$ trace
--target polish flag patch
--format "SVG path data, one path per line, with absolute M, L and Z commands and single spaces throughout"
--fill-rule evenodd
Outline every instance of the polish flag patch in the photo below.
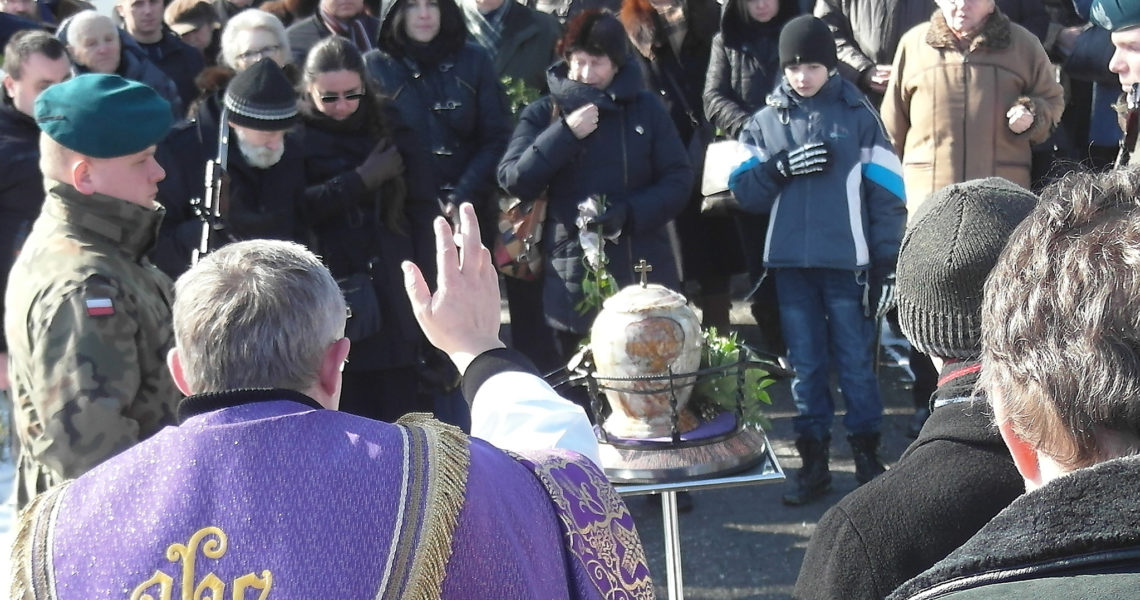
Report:
M 109 316 L 115 314 L 115 310 L 111 298 L 90 298 L 85 300 L 87 315 L 92 317 L 101 316 Z

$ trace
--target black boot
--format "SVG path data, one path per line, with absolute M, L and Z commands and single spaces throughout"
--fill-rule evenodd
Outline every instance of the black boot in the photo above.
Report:
M 802 465 L 796 477 L 796 489 L 784 495 L 782 501 L 788 505 L 797 506 L 809 503 L 825 495 L 831 488 L 831 475 L 828 467 L 830 438 L 818 440 L 800 436 L 795 443 L 802 460 Z
M 866 483 L 886 470 L 877 453 L 880 441 L 880 433 L 865 433 L 848 435 L 848 440 L 851 445 L 856 469 L 856 480 L 861 485 Z

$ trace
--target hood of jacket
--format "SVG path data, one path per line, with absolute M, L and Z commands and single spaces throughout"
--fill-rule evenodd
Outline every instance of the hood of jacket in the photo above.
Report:
M 619 110 L 619 105 L 631 101 L 645 88 L 638 61 L 629 56 L 624 64 L 615 75 L 609 86 L 604 90 L 570 79 L 568 75 L 568 65 L 564 60 L 556 63 L 547 69 L 547 82 L 551 96 L 560 109 L 566 114 L 590 103 L 594 103 L 603 111 Z
M 441 35 L 445 35 L 445 20 L 450 18 L 457 19 L 460 26 L 454 30 L 455 35 L 450 35 L 448 41 L 454 48 L 462 48 L 470 37 L 468 33 L 461 9 L 455 0 L 437 0 L 440 7 L 440 32 L 433 41 L 439 40 Z M 377 36 L 377 47 L 392 54 L 392 48 L 386 47 L 385 40 L 389 36 L 396 15 L 395 10 L 399 7 L 403 7 L 407 0 L 381 0 L 379 17 L 380 23 Z
M 978 33 L 971 39 L 969 47 L 970 52 L 983 48 L 1001 50 L 1008 48 L 1012 44 L 1011 33 L 1011 20 L 995 6 L 994 12 L 990 15 L 982 25 Z M 926 43 L 935 48 L 958 50 L 958 39 L 948 25 L 940 9 L 934 13 L 930 20 L 931 24 L 925 39 Z
M 719 27 L 725 47 L 743 50 L 757 39 L 761 37 L 771 38 L 773 41 L 778 40 L 779 33 L 785 23 L 800 12 L 796 0 L 779 0 L 779 10 L 773 19 L 765 23 L 760 23 L 745 17 L 747 0 L 725 0 L 721 8 Z

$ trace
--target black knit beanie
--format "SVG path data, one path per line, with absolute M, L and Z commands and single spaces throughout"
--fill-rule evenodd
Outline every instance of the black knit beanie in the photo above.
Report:
M 782 29 L 779 38 L 779 59 L 781 69 L 793 64 L 812 63 L 822 64 L 830 71 L 836 68 L 838 63 L 834 38 L 826 24 L 820 19 L 810 15 L 802 15 L 789 21 Z
M 230 122 L 236 125 L 262 131 L 278 131 L 290 129 L 297 120 L 297 93 L 280 67 L 270 58 L 266 57 L 234 76 L 227 87 L 224 98 L 224 106 L 228 109 Z
M 927 354 L 943 358 L 975 358 L 981 354 L 980 322 L 984 282 L 1014 229 L 1036 205 L 1037 199 L 1032 193 L 1002 178 L 991 177 L 948 186 L 934 193 L 912 217 L 900 249 L 896 274 L 896 298 L 900 327 L 912 345 Z

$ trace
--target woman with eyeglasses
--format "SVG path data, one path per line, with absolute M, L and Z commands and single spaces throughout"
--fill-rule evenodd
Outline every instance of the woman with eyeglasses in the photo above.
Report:
M 351 358 L 344 371 L 340 410 L 378 420 L 392 421 L 409 412 L 432 411 L 431 403 L 418 403 L 417 366 L 424 343 L 404 289 L 400 263 L 409 259 L 424 267 L 434 266 L 431 220 L 438 213 L 426 151 L 417 142 L 415 133 L 403 124 L 390 100 L 380 95 L 366 73 L 363 58 L 350 40 L 335 35 L 321 41 L 309 51 L 303 68 L 300 90 L 307 205 L 316 240 L 314 249 L 345 289 L 352 313 L 346 334 L 352 341 Z M 367 320 L 381 330 L 363 326 Z
M 469 39 L 462 12 L 454 0 L 384 0 L 381 9 L 381 25 L 377 49 L 365 55 L 367 67 L 396 105 L 406 123 L 419 134 L 433 158 L 432 162 L 438 185 L 437 194 L 441 208 L 447 211 L 465 201 L 473 203 L 480 218 L 486 242 L 497 228 L 493 222 L 499 208 L 493 201 L 496 189 L 495 168 L 505 148 L 512 129 L 506 98 L 487 51 Z

